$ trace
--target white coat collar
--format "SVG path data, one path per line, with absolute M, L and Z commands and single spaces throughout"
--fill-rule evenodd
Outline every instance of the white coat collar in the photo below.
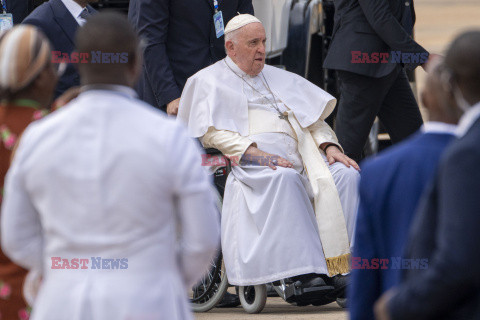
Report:
M 454 135 L 457 129 L 457 126 L 452 124 L 448 124 L 443 122 L 431 121 L 425 123 L 424 124 L 421 129 L 423 133 L 429 133 L 446 134 L 450 134 Z
M 465 112 L 461 118 L 457 129 L 456 132 L 457 137 L 463 137 L 473 125 L 480 116 L 480 102 L 479 102 L 473 106 L 467 111 Z

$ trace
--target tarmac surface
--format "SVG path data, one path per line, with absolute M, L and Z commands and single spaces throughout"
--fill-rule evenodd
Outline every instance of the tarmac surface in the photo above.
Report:
M 416 18 L 415 32 L 417 42 L 430 52 L 443 54 L 453 38 L 463 30 L 475 28 L 480 29 L 480 0 L 415 0 Z M 311 306 L 305 307 L 296 307 L 285 302 L 280 298 L 268 298 L 266 307 L 259 315 L 248 315 L 241 307 L 221 309 L 214 308 L 209 313 L 195 314 L 197 320 L 223 319 L 234 320 L 254 319 L 287 320 L 343 320 L 348 319 L 348 313 L 335 303 L 324 306 L 316 307 Z M 425 77 L 425 73 L 421 68 L 417 68 L 416 74 L 417 78 L 417 87 L 420 93 Z
M 305 320 L 319 319 L 326 320 L 344 320 L 348 319 L 346 312 L 335 303 L 316 307 L 312 306 L 300 307 L 294 306 L 287 303 L 282 299 L 278 297 L 275 298 L 271 297 L 267 299 L 267 304 L 264 310 L 259 314 L 250 315 L 245 312 L 241 306 L 234 308 L 215 308 L 207 313 L 200 314 L 196 313 L 196 319 L 229 320 L 246 319 L 250 320 L 254 319 L 263 320 L 288 320 L 286 319 Z

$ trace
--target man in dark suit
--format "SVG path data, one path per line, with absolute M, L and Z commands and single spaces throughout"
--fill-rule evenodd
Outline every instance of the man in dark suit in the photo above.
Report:
M 217 38 L 214 23 L 215 6 L 216 0 L 155 0 L 131 0 L 129 8 L 129 19 L 147 43 L 144 53 L 144 69 L 137 88 L 139 97 L 148 103 L 159 108 L 166 108 L 169 114 L 177 114 L 180 96 L 187 79 L 198 71 L 218 61 L 226 56 L 223 36 Z M 253 14 L 252 0 L 218 0 L 218 11 L 222 11 L 224 25 L 238 13 L 248 13 Z
M 2 1 L 6 2 L 7 12 L 12 14 L 13 16 L 13 23 L 16 24 L 20 24 L 25 18 L 33 9 L 33 1 L 31 0 L 4 0 Z
M 412 69 L 426 62 L 430 54 L 411 38 L 415 18 L 413 0 L 336 0 L 335 5 L 335 18 L 333 38 L 323 67 L 338 70 L 340 97 L 336 122 L 336 132 L 340 143 L 344 148 L 346 154 L 358 162 L 361 158 L 362 151 L 375 118 L 378 115 L 394 143 L 400 141 L 419 129 L 422 124 L 422 119 L 403 66 Z
M 413 223 L 407 247 L 407 257 L 413 259 L 428 259 L 428 267 L 422 270 L 407 268 L 400 286 L 385 293 L 375 306 L 375 313 L 378 319 L 480 319 L 480 257 L 478 253 L 480 221 L 480 99 L 480 30 L 465 33 L 456 38 L 447 52 L 445 63 L 448 69 L 444 76 L 446 87 L 449 87 L 458 107 L 464 111 L 456 133 L 458 139 L 449 146 L 441 160 L 432 188 L 425 198 Z
M 88 4 L 99 0 L 50 0 L 37 7 L 22 23 L 33 25 L 41 29 L 51 42 L 54 51 L 58 51 L 70 55 L 75 49 L 74 41 L 75 33 L 80 24 L 84 23 L 86 18 L 97 11 Z M 69 63 L 65 71 L 59 80 L 55 93 L 55 97 L 59 96 L 68 89 L 81 83 L 75 66 Z
M 373 305 L 383 292 L 400 283 L 401 269 L 397 267 L 402 258 L 408 232 L 420 198 L 426 186 L 433 177 L 442 153 L 453 138 L 459 116 L 452 100 L 448 100 L 440 78 L 443 65 L 441 65 L 428 75 L 425 89 L 422 93 L 422 100 L 429 112 L 429 122 L 425 123 L 421 130 L 410 138 L 384 151 L 374 158 L 363 162 L 360 188 L 360 204 L 357 222 L 352 268 L 352 282 L 349 292 L 349 309 L 352 320 L 373 320 Z M 379 259 L 384 259 L 381 264 Z

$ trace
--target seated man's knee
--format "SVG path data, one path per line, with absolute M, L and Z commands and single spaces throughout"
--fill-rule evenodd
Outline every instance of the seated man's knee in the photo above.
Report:
M 276 173 L 277 178 L 281 179 L 285 181 L 298 181 L 300 176 L 300 175 L 295 169 L 291 168 L 286 168 L 277 166 Z
M 352 166 L 348 167 L 342 164 L 340 164 L 335 172 L 332 174 L 334 178 L 335 182 L 341 182 L 345 184 L 351 184 L 355 186 L 357 186 L 360 179 L 360 175 L 358 171 L 354 168 Z

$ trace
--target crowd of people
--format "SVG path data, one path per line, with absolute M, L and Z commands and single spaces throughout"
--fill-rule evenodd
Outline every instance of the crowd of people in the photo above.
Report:
M 203 277 L 220 246 L 230 284 L 242 287 L 287 279 L 289 290 L 288 303 L 323 305 L 347 296 L 350 319 L 476 319 L 480 317 L 480 274 L 476 269 L 476 231 L 479 226 L 480 146 L 480 30 L 468 31 L 456 37 L 443 57 L 428 53 L 410 37 L 415 19 L 413 1 L 345 0 L 336 2 L 336 18 L 333 40 L 324 66 L 339 71 L 340 101 L 300 76 L 266 64 L 266 35 L 262 21 L 255 17 L 251 0 L 224 1 L 208 0 L 194 5 L 169 1 L 131 0 L 128 18 L 116 12 L 98 12 L 89 5 L 95 0 L 50 0 L 41 4 L 20 24 L 0 34 L 0 74 L 1 186 L 0 319 L 57 319 L 192 319 L 187 292 Z M 232 162 L 220 211 L 210 171 L 202 165 L 202 147 L 217 149 Z M 371 125 L 378 114 L 395 144 L 383 152 L 358 164 Z M 352 51 L 372 53 L 397 51 L 426 57 L 424 61 L 357 65 L 346 59 Z M 421 66 L 429 73 L 421 98 L 430 118 L 424 124 L 404 70 Z M 238 296 L 228 295 L 220 306 L 238 306 Z M 335 131 L 324 120 L 338 107 Z M 54 52 L 61 52 L 62 63 L 52 63 Z

